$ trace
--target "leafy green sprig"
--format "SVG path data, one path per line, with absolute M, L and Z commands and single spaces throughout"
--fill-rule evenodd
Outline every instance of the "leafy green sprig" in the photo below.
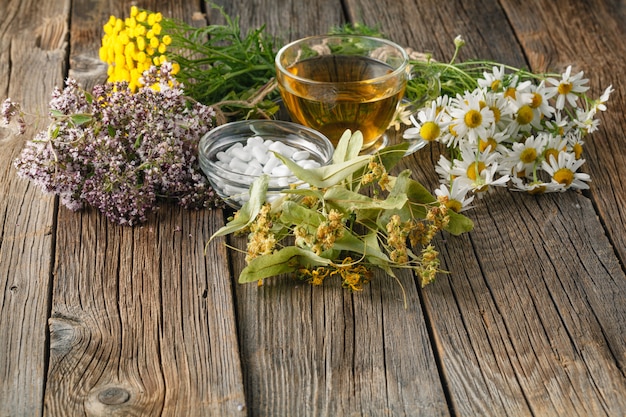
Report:
M 448 62 L 441 62 L 433 59 L 431 53 L 422 53 L 409 50 L 410 62 L 412 69 L 412 78 L 408 81 L 405 96 L 408 101 L 416 105 L 421 105 L 440 96 L 455 97 L 468 91 L 474 91 L 478 86 L 478 80 L 482 78 L 485 72 L 491 72 L 494 66 L 507 70 L 505 84 L 509 84 L 509 80 L 515 77 L 521 81 L 528 80 L 542 80 L 548 77 L 557 77 L 561 75 L 554 73 L 534 73 L 526 69 L 503 64 L 490 60 L 477 60 L 457 61 L 458 55 L 465 42 L 460 36 L 454 40 L 455 49 L 453 55 Z
M 180 70 L 176 77 L 184 86 L 186 94 L 201 103 L 214 107 L 218 112 L 218 123 L 226 121 L 231 118 L 243 119 L 252 118 L 267 118 L 277 111 L 278 107 L 272 99 L 276 97 L 274 59 L 276 51 L 275 39 L 267 35 L 263 26 L 244 35 L 241 30 L 238 17 L 234 19 L 224 12 L 223 8 L 211 5 L 220 11 L 226 22 L 223 26 L 215 24 L 200 27 L 195 27 L 181 21 L 165 18 L 162 22 L 163 31 L 171 36 L 172 42 L 168 50 L 168 58 L 180 65 Z

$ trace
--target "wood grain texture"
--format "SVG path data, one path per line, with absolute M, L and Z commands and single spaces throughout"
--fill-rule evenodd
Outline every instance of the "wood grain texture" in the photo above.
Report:
M 58 213 L 57 252 L 52 291 L 52 311 L 50 321 L 50 366 L 45 396 L 46 411 L 50 415 L 160 415 L 169 416 L 192 415 L 246 415 L 246 407 L 240 363 L 230 272 L 227 264 L 215 260 L 225 257 L 225 248 L 217 243 L 205 255 L 204 246 L 210 235 L 224 223 L 222 211 L 188 212 L 167 204 L 144 225 L 132 228 L 114 225 L 93 210 L 73 214 L 62 206 Z M 110 14 L 127 16 L 130 4 L 85 1 L 73 3 L 72 20 L 81 22 L 72 28 L 72 34 L 71 73 L 86 87 L 102 81 L 99 66 L 75 64 L 95 62 L 101 36 L 101 27 Z M 145 2 L 138 7 L 161 11 L 164 15 L 189 20 L 201 6 L 169 1 L 168 6 Z
M 401 274 L 399 278 L 407 293 L 406 310 L 401 288 L 392 278 L 378 272 L 372 283 L 361 293 L 349 294 L 336 283 L 329 283 L 322 288 L 314 288 L 287 278 L 267 282 L 261 289 L 254 284 L 237 286 L 239 329 L 248 402 L 255 405 L 250 415 L 267 416 L 358 416 L 445 416 L 449 413 L 433 355 L 413 278 L 408 274 Z M 331 27 L 342 23 L 341 6 L 335 2 L 283 2 L 279 5 L 262 3 L 252 7 L 242 1 L 223 2 L 225 10 L 239 12 L 242 27 L 257 27 L 264 22 L 269 32 L 289 40 L 308 35 L 327 32 Z M 232 254 L 233 272 L 236 277 L 243 267 L 243 258 L 237 254 Z M 246 245 L 240 238 L 231 243 L 241 248 Z
M 614 131 L 613 142 L 609 147 L 593 146 L 588 149 L 590 164 L 608 161 L 610 168 L 591 173 L 600 190 L 602 211 L 607 209 L 607 217 L 599 219 L 589 198 L 574 193 L 536 198 L 504 192 L 484 197 L 468 215 L 476 222 L 476 230 L 466 239 L 448 238 L 440 244 L 450 274 L 422 291 L 435 339 L 436 355 L 440 356 L 454 411 L 460 415 L 619 415 L 623 413 L 626 388 L 623 369 L 626 355 L 623 325 L 626 309 L 618 294 L 626 293 L 626 280 L 619 260 L 615 258 L 612 243 L 623 238 L 624 227 L 619 208 L 625 194 L 616 178 L 605 181 L 621 162 L 624 153 L 619 144 L 624 141 L 621 115 L 615 114 L 603 121 L 608 132 Z M 588 15 L 597 14 L 595 8 L 603 5 L 573 5 L 563 8 L 554 3 L 547 9 L 537 2 L 513 13 L 516 3 L 502 9 L 491 3 L 478 5 L 465 2 L 421 2 L 415 9 L 419 16 L 410 13 L 398 14 L 403 23 L 387 32 L 393 40 L 413 39 L 434 53 L 435 58 L 450 56 L 454 36 L 461 33 L 468 43 L 460 58 L 484 57 L 522 67 L 529 56 L 536 71 L 546 70 L 540 62 L 571 62 L 597 77 L 591 81 L 598 93 L 609 84 L 607 75 L 613 71 L 604 61 L 615 61 L 604 50 L 583 52 L 580 44 L 590 41 L 579 33 L 563 34 L 558 31 L 589 28 Z M 441 150 L 434 147 L 406 160 L 419 180 L 434 185 L 432 168 Z M 353 14 L 356 6 L 373 12 L 362 16 L 369 25 L 383 18 L 375 1 L 348 6 Z M 617 29 L 610 19 L 604 29 L 592 22 L 595 32 L 607 30 L 606 36 L 595 36 L 593 40 L 618 39 L 608 33 Z M 565 59 L 561 40 L 576 39 Z M 534 30 L 517 42 L 518 34 L 526 24 Z M 617 91 L 617 108 L 623 106 L 621 92 Z M 608 240 L 603 226 L 612 221 Z M 515 216 L 510 216 L 509 207 L 519 208 Z M 411 5 L 406 2 L 398 7 L 410 11 Z M 529 38 L 543 44 L 529 46 Z M 600 60 L 589 59 L 596 54 L 604 56 Z M 508 20 L 514 24 L 510 30 L 504 23 Z M 604 139 L 601 132 L 595 138 L 602 143 Z M 613 44 L 620 55 L 623 47 Z
M 410 274 L 400 274 L 399 281 L 407 292 L 407 305 L 405 309 L 402 288 L 392 278 L 378 272 L 370 284 L 363 292 L 352 294 L 341 288 L 339 282 L 327 281 L 323 287 L 313 287 L 286 277 L 267 280 L 263 286 L 243 285 L 237 288 L 237 304 L 239 308 L 241 346 L 245 372 L 248 402 L 255 404 L 252 415 L 346 416 L 355 415 L 380 416 L 447 416 L 448 411 L 413 280 Z M 239 255 L 234 257 L 236 275 L 241 270 L 243 260 Z M 240 241 L 233 244 L 244 245 Z
M 624 1 L 554 1 L 320 0 L 303 2 L 292 0 L 219 0 L 228 14 L 239 16 L 243 32 L 266 24 L 269 33 L 285 41 L 323 32 L 346 21 L 376 25 L 393 40 L 445 60 L 452 54 L 454 37 L 461 34 L 467 42 L 459 59 L 488 58 L 538 71 L 559 71 L 569 64 L 589 75 L 594 97 L 611 82 L 616 87 L 599 130 L 587 140 L 585 169 L 592 175 L 591 191 L 531 197 L 501 190 L 476 201 L 468 216 L 475 221 L 475 231 L 457 238 L 444 234 L 436 239 L 447 274 L 422 290 L 410 274 L 399 274 L 399 283 L 379 272 L 363 292 L 351 294 L 330 280 L 321 289 L 283 277 L 267 281 L 262 287 L 234 283 L 244 264 L 243 255 L 224 246 L 245 247 L 242 237 L 215 240 L 204 253 L 205 242 L 224 222 L 222 211 L 189 212 L 167 204 L 144 225 L 132 228 L 115 226 L 93 210 L 73 214 L 24 180 L 18 179 L 11 164 L 25 140 L 0 126 L 0 416 L 44 415 L 137 416 L 149 415 L 268 416 L 626 416 L 626 235 L 625 186 L 619 175 L 626 164 L 626 94 L 618 79 L 624 71 Z M 0 95 L 21 102 L 30 113 L 45 114 L 50 93 L 69 73 L 87 87 L 104 79 L 104 68 L 97 58 L 102 25 L 110 15 L 126 16 L 131 3 L 202 25 L 204 17 L 214 23 L 224 22 L 219 12 L 197 1 L 90 0 L 41 2 L 8 0 L 0 3 Z M 433 167 L 443 149 L 430 145 L 400 163 L 431 190 L 438 183 Z M 30 125 L 27 137 L 43 127 Z
M 44 195 L 26 181 L 18 178 L 12 162 L 18 155 L 26 137 L 34 135 L 38 126 L 29 125 L 25 136 L 17 136 L 12 128 L 0 127 L 0 247 L 0 416 L 40 415 L 43 409 L 44 381 L 46 366 L 46 324 L 49 306 L 49 290 L 54 242 L 54 221 L 55 203 L 53 197 Z M 62 82 L 67 51 L 68 15 L 69 0 L 43 4 L 33 1 L 4 1 L 0 6 L 0 95 L 2 102 L 7 96 L 21 104 L 29 114 L 44 114 L 49 95 L 56 83 Z
M 586 169 L 592 178 L 590 193 L 605 228 L 622 264 L 626 266 L 626 237 L 623 232 L 626 228 L 626 185 L 619 175 L 626 163 L 626 151 L 623 145 L 626 129 L 626 120 L 622 112 L 614 109 L 623 109 L 626 104 L 626 87 L 619 80 L 626 71 L 626 48 L 622 40 L 626 34 L 623 17 L 625 7 L 624 2 L 578 1 L 563 4 L 551 3 L 541 6 L 542 13 L 535 13 L 531 19 L 529 12 L 536 9 L 539 2 L 504 2 L 504 6 L 526 52 L 532 68 L 539 71 L 547 69 L 560 72 L 568 65 L 573 64 L 573 71 L 585 71 L 594 98 L 599 97 L 603 90 L 611 84 L 615 90 L 607 104 L 609 111 L 600 115 L 601 124 L 598 131 L 585 141 L 585 152 L 583 156 L 587 160 Z
M 223 8 L 226 13 L 233 17 L 239 16 L 242 28 L 246 30 L 253 30 L 264 26 L 269 34 L 285 42 L 298 39 L 303 37 L 326 33 L 331 27 L 340 25 L 346 21 L 343 12 L 341 0 L 323 0 L 309 1 L 287 0 L 260 0 L 252 2 L 244 0 L 219 0 L 212 2 Z M 209 13 L 209 22 L 214 23 L 223 23 L 224 21 L 218 10 L 212 9 Z

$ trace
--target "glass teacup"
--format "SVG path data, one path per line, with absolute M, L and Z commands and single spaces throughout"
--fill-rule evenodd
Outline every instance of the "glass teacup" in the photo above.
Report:
M 364 135 L 363 150 L 367 150 L 378 142 L 392 121 L 399 103 L 404 94 L 409 73 L 409 59 L 405 50 L 397 44 L 384 39 L 353 35 L 328 35 L 304 38 L 289 44 L 280 49 L 276 57 L 277 79 L 283 101 L 292 120 L 321 132 L 335 145 L 347 128 L 354 132 L 358 130 Z

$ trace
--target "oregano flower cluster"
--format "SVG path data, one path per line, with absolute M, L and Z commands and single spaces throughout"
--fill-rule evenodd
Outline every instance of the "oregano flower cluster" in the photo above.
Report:
M 59 195 L 61 203 L 72 210 L 78 210 L 86 206 L 94 207 L 112 221 L 120 224 L 133 225 L 146 220 L 148 214 L 157 208 L 159 199 L 172 199 L 185 208 L 223 207 L 221 199 L 217 196 L 200 170 L 197 158 L 197 146 L 201 136 L 214 126 L 214 111 L 210 107 L 189 101 L 171 75 L 171 65 L 166 62 L 159 68 L 153 67 L 144 74 L 144 85 L 161 84 L 159 92 L 149 87 L 141 87 L 136 93 L 132 93 L 127 82 L 99 84 L 90 92 L 83 90 L 75 80 L 67 79 L 66 88 L 54 90 L 50 104 L 50 125 L 27 143 L 14 163 L 19 175 L 31 180 L 45 191 Z

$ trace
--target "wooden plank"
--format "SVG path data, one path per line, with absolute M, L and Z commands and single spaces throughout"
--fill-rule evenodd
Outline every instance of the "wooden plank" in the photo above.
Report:
M 57 253 L 52 297 L 50 366 L 45 398 L 46 410 L 51 415 L 246 415 L 246 408 L 238 347 L 230 273 L 227 263 L 215 261 L 226 257 L 224 248 L 218 245 L 204 255 L 204 245 L 212 233 L 224 224 L 221 210 L 192 212 L 166 205 L 144 225 L 132 228 L 113 225 L 93 210 L 73 214 L 61 206 L 58 216 Z M 110 14 L 126 17 L 129 8 L 121 2 L 78 1 L 73 3 L 72 22 L 71 73 L 87 85 L 95 83 L 102 74 L 96 58 L 103 24 Z M 200 9 L 200 4 L 145 2 L 139 6 L 188 20 Z
M 239 329 L 248 402 L 254 405 L 253 415 L 282 415 L 318 416 L 353 415 L 382 416 L 449 415 L 448 409 L 439 378 L 414 280 L 410 274 L 400 274 L 399 279 L 407 293 L 408 307 L 404 308 L 402 289 L 392 278 L 378 272 L 372 283 L 361 293 L 349 294 L 336 283 L 328 282 L 321 288 L 313 288 L 285 277 L 270 281 L 260 288 L 255 285 L 238 285 L 237 290 Z M 289 40 L 326 31 L 332 26 L 344 22 L 339 2 L 294 2 L 277 8 L 267 2 L 239 1 L 223 2 L 226 11 L 240 13 L 242 27 L 256 27 L 265 22 L 269 31 Z M 232 253 L 235 277 L 242 270 L 244 260 L 240 254 Z M 240 248 L 245 247 L 245 240 L 235 238 L 230 244 Z
M 605 222 L 600 221 L 590 200 L 574 193 L 537 198 L 503 192 L 484 197 L 468 215 L 476 221 L 476 230 L 463 239 L 449 238 L 439 243 L 450 274 L 423 291 L 428 316 L 432 321 L 434 338 L 455 412 L 461 415 L 621 415 L 625 413 L 624 344 L 626 309 L 617 296 L 626 292 L 624 272 L 613 252 L 622 253 L 624 229 L 619 210 L 623 185 L 602 182 L 603 197 L 597 200 L 598 212 L 607 214 Z M 398 25 L 404 33 L 391 32 L 392 38 L 414 40 L 426 50 L 433 50 L 435 58 L 444 60 L 451 55 L 453 37 L 460 33 L 469 42 L 461 58 L 490 58 L 518 66 L 524 65 L 524 56 L 548 55 L 534 61 L 536 70 L 542 70 L 537 63 L 557 59 L 582 65 L 596 52 L 580 48 L 587 38 L 582 31 L 591 22 L 595 30 L 608 32 L 594 39 L 615 39 L 615 23 L 611 19 L 603 30 L 599 28 L 607 13 L 592 6 L 573 5 L 561 11 L 552 3 L 536 1 L 514 14 L 509 9 L 523 7 L 517 3 L 509 5 L 505 13 L 492 3 L 477 5 L 464 2 L 421 2 L 418 9 L 411 9 L 412 5 L 398 3 L 398 9 L 415 10 L 420 15 L 402 14 Z M 590 159 L 599 166 L 616 167 L 603 171 L 602 179 L 617 171 L 624 154 L 619 145 L 623 140 L 623 117 L 615 113 L 605 126 L 615 143 L 600 151 L 592 148 Z M 439 149 L 429 148 L 406 161 L 419 179 L 434 186 L 433 167 L 439 155 Z M 615 69 L 588 62 L 589 72 L 596 72 L 595 84 L 607 85 Z M 528 39 L 521 38 L 523 48 L 533 40 L 543 47 L 521 51 L 515 39 L 519 22 L 525 22 Z M 362 10 L 372 10 L 371 15 L 364 15 L 366 23 L 376 22 L 382 12 L 374 1 L 357 3 Z M 556 36 L 559 19 L 569 22 L 585 21 L 584 25 L 571 24 L 581 32 Z M 581 40 L 566 59 L 558 55 L 565 38 Z M 609 215 L 618 220 L 611 227 L 610 241 L 602 232 Z M 508 20 L 516 25 L 514 32 L 503 23 Z M 616 108 L 623 108 L 623 99 L 618 94 Z M 537 9 L 547 11 L 537 20 Z
M 240 324 L 240 336 L 249 403 L 254 404 L 254 415 L 302 415 L 319 416 L 352 415 L 383 416 L 448 415 L 448 408 L 441 387 L 413 279 L 409 274 L 401 274 L 399 278 L 408 295 L 406 310 L 401 287 L 391 278 L 378 272 L 363 293 L 351 294 L 342 289 L 338 282 L 328 282 L 320 288 L 297 282 L 288 277 L 269 280 L 259 289 L 255 284 L 237 287 Z M 242 269 L 243 258 L 235 255 L 236 274 Z M 241 247 L 245 244 L 239 240 L 236 245 Z
M 240 16 L 241 28 L 255 29 L 265 26 L 270 34 L 277 37 L 283 41 L 295 40 L 303 37 L 326 33 L 332 27 L 345 22 L 341 2 L 337 0 L 320 0 L 301 2 L 294 0 L 282 1 L 279 5 L 273 0 L 256 0 L 252 1 L 240 0 L 229 1 L 225 0 L 220 0 L 212 2 L 223 8 L 226 13 L 233 17 Z M 213 9 L 209 11 L 209 22 L 223 23 L 224 19 L 220 15 L 218 11 Z
M 607 104 L 609 110 L 600 116 L 601 122 L 600 129 L 585 141 L 586 170 L 592 177 L 590 193 L 602 222 L 619 257 L 622 265 L 626 265 L 626 212 L 623 208 L 626 197 L 626 185 L 619 174 L 626 163 L 625 137 L 626 121 L 621 110 L 626 107 L 626 90 L 618 78 L 626 71 L 626 63 L 623 58 L 626 53 L 626 48 L 621 40 L 626 36 L 623 21 L 626 6 L 604 1 L 576 1 L 557 6 L 551 1 L 541 5 L 543 13 L 538 15 L 531 13 L 538 6 L 535 1 L 519 4 L 515 2 L 504 2 L 504 6 L 527 53 L 531 66 L 539 70 L 549 69 L 561 71 L 569 64 L 574 64 L 574 71 L 585 71 L 585 76 L 589 79 L 593 98 L 598 97 L 606 87 L 612 84 L 615 90 Z
M 28 126 L 25 136 L 17 136 L 12 129 L 0 127 L 0 231 L 0 325 L 0 412 L 1 416 L 41 415 L 46 366 L 45 357 L 47 338 L 46 330 L 54 239 L 54 223 L 55 201 L 53 197 L 42 195 L 39 190 L 17 176 L 13 164 L 27 138 L 33 136 L 40 127 L 33 123 Z M 34 115 L 45 115 L 49 96 L 55 84 L 62 82 L 67 52 L 66 42 L 69 1 L 47 2 L 43 4 L 35 1 L 3 1 L 0 8 L 0 101 L 8 97 L 21 104 L 33 121 Z

